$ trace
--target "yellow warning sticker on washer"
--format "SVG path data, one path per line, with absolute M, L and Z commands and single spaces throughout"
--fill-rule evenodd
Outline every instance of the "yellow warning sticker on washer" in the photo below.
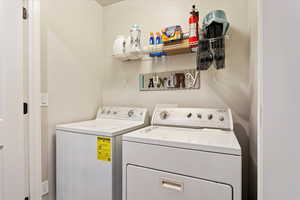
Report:
M 111 162 L 111 138 L 109 137 L 108 137 L 101 136 L 97 137 L 97 156 L 98 160 L 109 162 Z

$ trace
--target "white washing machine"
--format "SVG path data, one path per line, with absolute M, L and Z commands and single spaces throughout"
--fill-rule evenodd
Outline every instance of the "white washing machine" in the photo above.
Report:
M 123 200 L 235 200 L 241 200 L 242 166 L 242 160 L 241 149 L 237 139 L 233 131 L 233 123 L 231 113 L 229 109 L 215 109 L 159 108 L 154 111 L 151 126 L 123 135 Z
M 57 182 L 57 200 L 122 200 L 122 134 L 141 128 L 147 125 L 147 110 L 143 108 L 111 107 L 104 107 L 99 110 L 95 120 L 56 126 L 56 144 Z

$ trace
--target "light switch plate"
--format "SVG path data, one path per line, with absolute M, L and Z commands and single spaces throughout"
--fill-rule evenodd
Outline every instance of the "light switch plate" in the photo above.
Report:
M 41 93 L 41 106 L 43 107 L 47 107 L 48 105 L 48 93 Z

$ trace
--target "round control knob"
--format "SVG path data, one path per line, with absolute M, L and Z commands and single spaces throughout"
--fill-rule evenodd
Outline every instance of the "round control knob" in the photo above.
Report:
M 128 116 L 131 117 L 134 115 L 134 111 L 132 110 L 131 109 L 128 113 Z
M 201 114 L 197 114 L 197 118 L 201 119 L 202 117 L 202 115 Z
M 167 118 L 169 114 L 168 113 L 167 111 L 164 111 L 160 113 L 160 118 L 163 120 Z
M 118 113 L 115 111 L 112 113 L 115 115 Z
M 187 116 L 187 118 L 191 118 L 192 117 L 192 113 L 189 113 Z
M 208 117 L 209 120 L 212 120 L 213 119 L 213 115 L 211 114 L 209 114 Z
M 225 120 L 224 116 L 220 116 L 219 119 L 220 121 L 224 121 Z
M 107 114 L 110 114 L 112 112 L 109 110 L 108 109 Z

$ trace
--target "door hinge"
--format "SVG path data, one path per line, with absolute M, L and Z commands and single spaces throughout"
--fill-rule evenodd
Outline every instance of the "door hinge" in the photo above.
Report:
M 28 103 L 24 102 L 23 105 L 23 113 L 24 115 L 28 114 Z
M 24 20 L 28 19 L 28 12 L 26 8 L 24 6 L 23 9 L 23 18 Z

